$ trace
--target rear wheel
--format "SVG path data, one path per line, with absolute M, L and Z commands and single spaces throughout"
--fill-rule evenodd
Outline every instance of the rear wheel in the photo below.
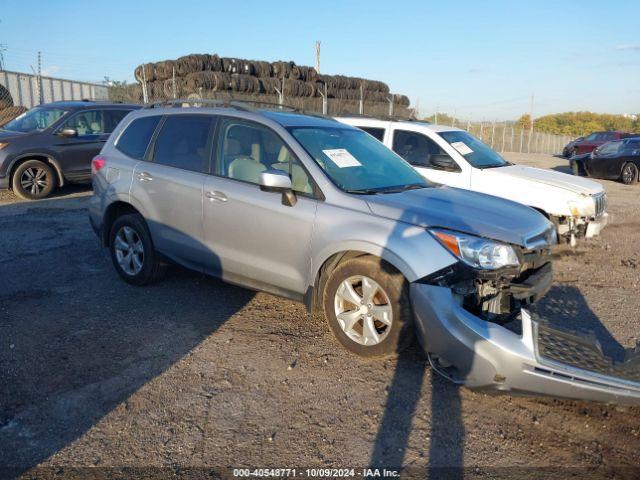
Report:
M 38 160 L 28 160 L 18 166 L 15 171 L 12 178 L 12 188 L 15 194 L 23 199 L 34 200 L 45 198 L 51 194 L 55 187 L 55 175 L 50 165 Z
M 621 175 L 621 179 L 622 183 L 627 184 L 632 184 L 638 180 L 638 168 L 635 164 L 631 163 L 626 163 L 623 168 Z
M 348 260 L 337 266 L 330 275 L 325 288 L 323 302 L 325 317 L 335 337 L 349 351 L 363 357 L 380 357 L 392 355 L 401 351 L 409 345 L 413 338 L 413 318 L 408 291 L 408 284 L 402 275 L 389 264 L 373 256 L 364 256 Z
M 146 223 L 140 214 L 127 214 L 116 219 L 111 228 L 109 242 L 111 256 L 114 267 L 120 276 L 128 283 L 140 286 L 156 282 L 162 277 L 165 272 L 166 267 L 161 263 L 158 255 L 155 251 Z

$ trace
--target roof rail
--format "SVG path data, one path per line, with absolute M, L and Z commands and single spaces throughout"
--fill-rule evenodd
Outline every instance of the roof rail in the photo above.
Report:
M 341 112 L 334 116 L 341 117 L 348 117 L 368 119 L 372 119 L 392 121 L 420 122 L 425 123 L 432 123 L 426 120 L 421 120 L 412 117 L 408 118 L 395 115 L 384 115 L 386 114 L 378 115 L 365 114 L 345 112 Z
M 143 108 L 147 109 L 167 107 L 171 108 L 188 106 L 207 106 L 227 108 L 234 108 L 245 111 L 256 111 L 249 105 L 262 105 L 290 111 L 300 111 L 297 108 L 289 105 L 255 100 L 217 99 L 189 98 L 185 99 L 176 99 L 164 100 L 146 104 Z
M 321 113 L 306 110 L 286 104 L 282 104 L 257 100 L 219 99 L 186 98 L 188 99 L 172 99 L 159 101 L 144 105 L 144 109 L 160 108 L 167 107 L 171 108 L 189 106 L 206 106 L 226 108 L 234 108 L 238 110 L 249 112 L 256 112 L 261 105 L 276 110 L 280 110 L 322 118 L 333 118 Z M 254 104 L 257 108 L 252 107 Z

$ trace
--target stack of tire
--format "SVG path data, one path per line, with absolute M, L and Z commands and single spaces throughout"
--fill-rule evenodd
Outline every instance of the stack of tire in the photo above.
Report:
M 23 113 L 28 110 L 24 107 L 20 106 L 14 106 L 13 100 L 8 90 L 4 86 L 0 85 L 0 127 Z
M 293 62 L 281 61 L 271 62 L 225 57 L 221 57 L 215 54 L 190 54 L 177 59 L 144 64 L 137 67 L 134 73 L 136 79 L 147 86 L 149 98 L 156 99 L 182 97 L 192 94 L 203 96 L 209 93 L 226 91 L 257 95 L 274 95 L 283 88 L 285 97 L 299 97 L 306 98 L 319 97 L 326 92 L 328 98 L 357 101 L 363 97 L 366 102 L 387 103 L 389 98 L 393 98 L 394 103 L 401 106 L 409 106 L 409 99 L 405 95 L 391 94 L 388 85 L 380 81 L 340 75 L 321 75 L 312 67 L 297 65 Z M 140 100 L 143 92 L 138 84 L 130 87 L 131 100 Z

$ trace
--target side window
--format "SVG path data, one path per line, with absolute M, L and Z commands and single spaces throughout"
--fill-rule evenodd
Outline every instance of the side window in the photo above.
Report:
M 105 120 L 105 133 L 109 133 L 113 132 L 122 119 L 131 111 L 129 110 L 104 110 Z
M 393 150 L 399 155 L 412 165 L 432 168 L 430 161 L 431 155 L 446 155 L 443 149 L 432 140 L 422 134 L 415 132 L 400 130 L 395 130 L 393 137 Z
M 611 156 L 616 154 L 623 143 L 620 141 L 615 141 L 613 142 L 609 142 L 604 144 L 597 149 L 599 156 Z
M 217 165 L 216 173 L 225 177 L 255 184 L 259 183 L 260 173 L 269 169 L 277 169 L 287 172 L 291 178 L 293 190 L 299 193 L 311 195 L 313 191 L 313 184 L 306 171 L 281 138 L 274 132 L 268 128 L 254 123 L 233 119 L 224 119 L 219 130 Z
M 196 172 L 204 172 L 207 167 L 209 155 L 209 143 L 212 117 L 201 115 L 172 115 L 167 117 L 155 141 L 153 159 L 155 163 Z
M 357 127 L 373 136 L 375 138 L 382 142 L 384 138 L 385 129 L 383 128 L 367 127 Z
M 99 135 L 105 133 L 105 125 L 104 112 L 100 110 L 90 110 L 79 112 L 73 115 L 62 125 L 61 129 L 70 128 L 75 129 L 78 137 L 83 137 L 95 135 Z
M 162 116 L 148 116 L 133 120 L 126 128 L 119 137 L 115 146 L 120 151 L 131 158 L 138 159 L 143 159 L 150 140 Z

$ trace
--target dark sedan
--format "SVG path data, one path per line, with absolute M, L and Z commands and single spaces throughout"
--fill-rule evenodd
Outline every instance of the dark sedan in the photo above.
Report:
M 562 153 L 565 158 L 569 158 L 575 155 L 579 155 L 592 152 L 594 149 L 608 142 L 635 136 L 634 134 L 618 131 L 603 131 L 601 132 L 594 132 L 584 137 L 580 137 L 574 140 L 565 146 Z
M 640 163 L 640 136 L 609 142 L 595 149 L 592 153 L 580 155 L 572 157 L 570 162 L 572 170 L 575 175 L 584 175 L 592 177 L 604 179 L 619 180 L 625 184 L 636 183 L 639 179 Z

